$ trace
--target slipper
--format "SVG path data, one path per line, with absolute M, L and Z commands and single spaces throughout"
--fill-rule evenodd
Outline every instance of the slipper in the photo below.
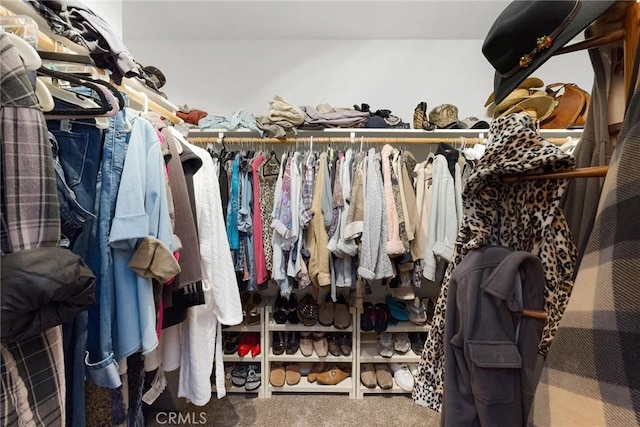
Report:
M 333 325 L 334 321 L 334 317 L 336 305 L 329 297 L 326 302 L 320 307 L 319 314 L 319 323 L 324 326 L 329 326 Z
M 300 320 L 297 312 L 298 300 L 295 294 L 293 292 L 289 297 L 287 305 L 287 313 L 286 320 L 291 324 L 299 324 Z
M 247 377 L 247 369 L 246 364 L 242 363 L 237 363 L 232 372 L 232 384 L 236 386 L 241 387 L 245 385 Z
M 279 296 L 276 300 L 274 307 L 273 317 L 277 325 L 278 324 L 282 324 L 286 323 L 287 319 L 287 301 L 285 297 Z
M 224 354 L 234 354 L 238 351 L 238 347 L 240 338 L 240 333 L 230 333 L 223 335 L 226 339 L 226 341 L 223 346 L 224 350 Z
M 287 364 L 285 368 L 285 373 L 286 383 L 289 385 L 295 385 L 299 383 L 301 378 L 300 370 L 300 366 L 295 363 L 293 364 Z
M 374 312 L 373 304 L 370 302 L 364 302 L 363 307 L 363 311 L 361 315 L 361 330 L 366 332 L 373 331 L 375 319 Z
M 411 322 L 417 325 L 423 325 L 427 323 L 427 315 L 425 307 L 421 300 L 417 296 L 412 303 L 406 305 L 406 310 L 408 315 Z
M 346 300 L 344 296 L 340 295 L 338 298 L 337 303 L 335 307 L 334 317 L 333 321 L 334 325 L 337 329 L 346 329 L 350 326 L 351 322 L 351 318 Z
M 283 364 L 277 362 L 272 364 L 271 369 L 269 380 L 272 386 L 277 387 L 283 387 L 285 383 L 285 369 Z
M 245 390 L 250 391 L 257 389 L 261 384 L 261 372 L 259 364 L 250 364 L 247 370 L 247 374 L 245 384 Z
M 398 320 L 403 321 L 409 320 L 409 316 L 406 312 L 406 308 L 405 304 L 393 298 L 391 295 L 387 295 L 385 299 L 386 304 L 389 308 L 390 314 Z
M 373 330 L 380 333 L 386 331 L 390 315 L 389 309 L 387 305 L 382 303 L 377 303 L 374 308 L 375 317 Z

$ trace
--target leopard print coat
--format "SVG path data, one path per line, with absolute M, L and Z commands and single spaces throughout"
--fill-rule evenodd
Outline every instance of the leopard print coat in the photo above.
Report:
M 464 218 L 455 243 L 453 258 L 444 277 L 434 316 L 421 358 L 412 399 L 418 404 L 440 412 L 442 403 L 444 366 L 444 349 L 443 344 L 446 301 L 449 281 L 452 271 L 470 250 L 486 245 L 500 245 L 535 254 L 541 259 L 545 272 L 545 308 L 548 314 L 538 352 L 545 355 L 555 333 L 571 292 L 576 253 L 566 221 L 559 205 L 567 184 L 567 180 L 545 180 L 527 181 L 516 184 L 503 184 L 500 178 L 503 174 L 549 172 L 573 168 L 576 160 L 540 137 L 530 116 L 523 114 L 513 114 L 493 121 L 490 131 L 492 142 L 467 182 L 463 194 Z

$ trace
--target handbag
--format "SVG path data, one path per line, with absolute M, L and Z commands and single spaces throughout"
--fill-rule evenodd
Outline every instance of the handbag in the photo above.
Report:
M 546 86 L 546 93 L 554 99 L 555 103 L 555 107 L 552 114 L 547 118 L 541 122 L 541 128 L 546 129 L 562 129 L 579 127 L 583 127 L 586 119 L 590 97 L 589 93 L 573 83 L 555 83 Z

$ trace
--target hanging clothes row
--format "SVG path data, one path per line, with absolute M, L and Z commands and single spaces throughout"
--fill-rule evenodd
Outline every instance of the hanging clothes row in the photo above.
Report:
M 284 152 L 279 158 L 275 152 L 229 151 L 226 145 L 207 144 L 211 153 L 221 164 L 219 183 L 229 245 L 232 251 L 236 273 L 245 290 L 261 289 L 271 279 L 278 284 L 281 296 L 288 297 L 294 288 L 301 289 L 313 284 L 316 295 L 320 287 L 331 286 L 331 296 L 335 301 L 338 287 L 357 289 L 357 279 L 384 281 L 392 287 L 395 296 L 400 299 L 414 300 L 413 286 L 420 287 L 423 281 L 439 283 L 452 253 L 457 230 L 461 220 L 461 196 L 463 177 L 468 175 L 482 152 L 481 146 L 468 150 L 468 159 L 450 145 L 442 144 L 422 162 L 418 163 L 411 151 L 397 149 L 385 144 L 380 150 L 357 151 L 350 148 L 341 150 L 331 146 L 321 151 L 308 150 Z

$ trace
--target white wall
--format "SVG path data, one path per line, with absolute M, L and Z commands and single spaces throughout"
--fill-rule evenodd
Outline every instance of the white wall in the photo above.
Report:
M 115 33 L 122 37 L 123 35 L 123 9 L 122 0 L 83 0 L 83 3 L 87 6 L 97 15 L 103 19 L 111 26 Z
M 211 113 L 230 114 L 242 107 L 256 114 L 264 114 L 268 108 L 268 101 L 278 94 L 296 105 L 327 103 L 337 106 L 349 106 L 365 102 L 373 108 L 388 108 L 411 124 L 414 109 L 420 101 L 426 101 L 430 109 L 442 103 L 452 103 L 458 106 L 460 117 L 485 115 L 483 104 L 492 91 L 493 71 L 481 52 L 482 40 L 179 40 L 127 40 L 126 44 L 139 63 L 159 67 L 167 77 L 167 83 L 163 90 L 173 102 L 203 109 Z M 593 72 L 585 51 L 553 58 L 534 74 L 548 83 L 560 81 L 574 82 L 587 90 L 591 89 Z

